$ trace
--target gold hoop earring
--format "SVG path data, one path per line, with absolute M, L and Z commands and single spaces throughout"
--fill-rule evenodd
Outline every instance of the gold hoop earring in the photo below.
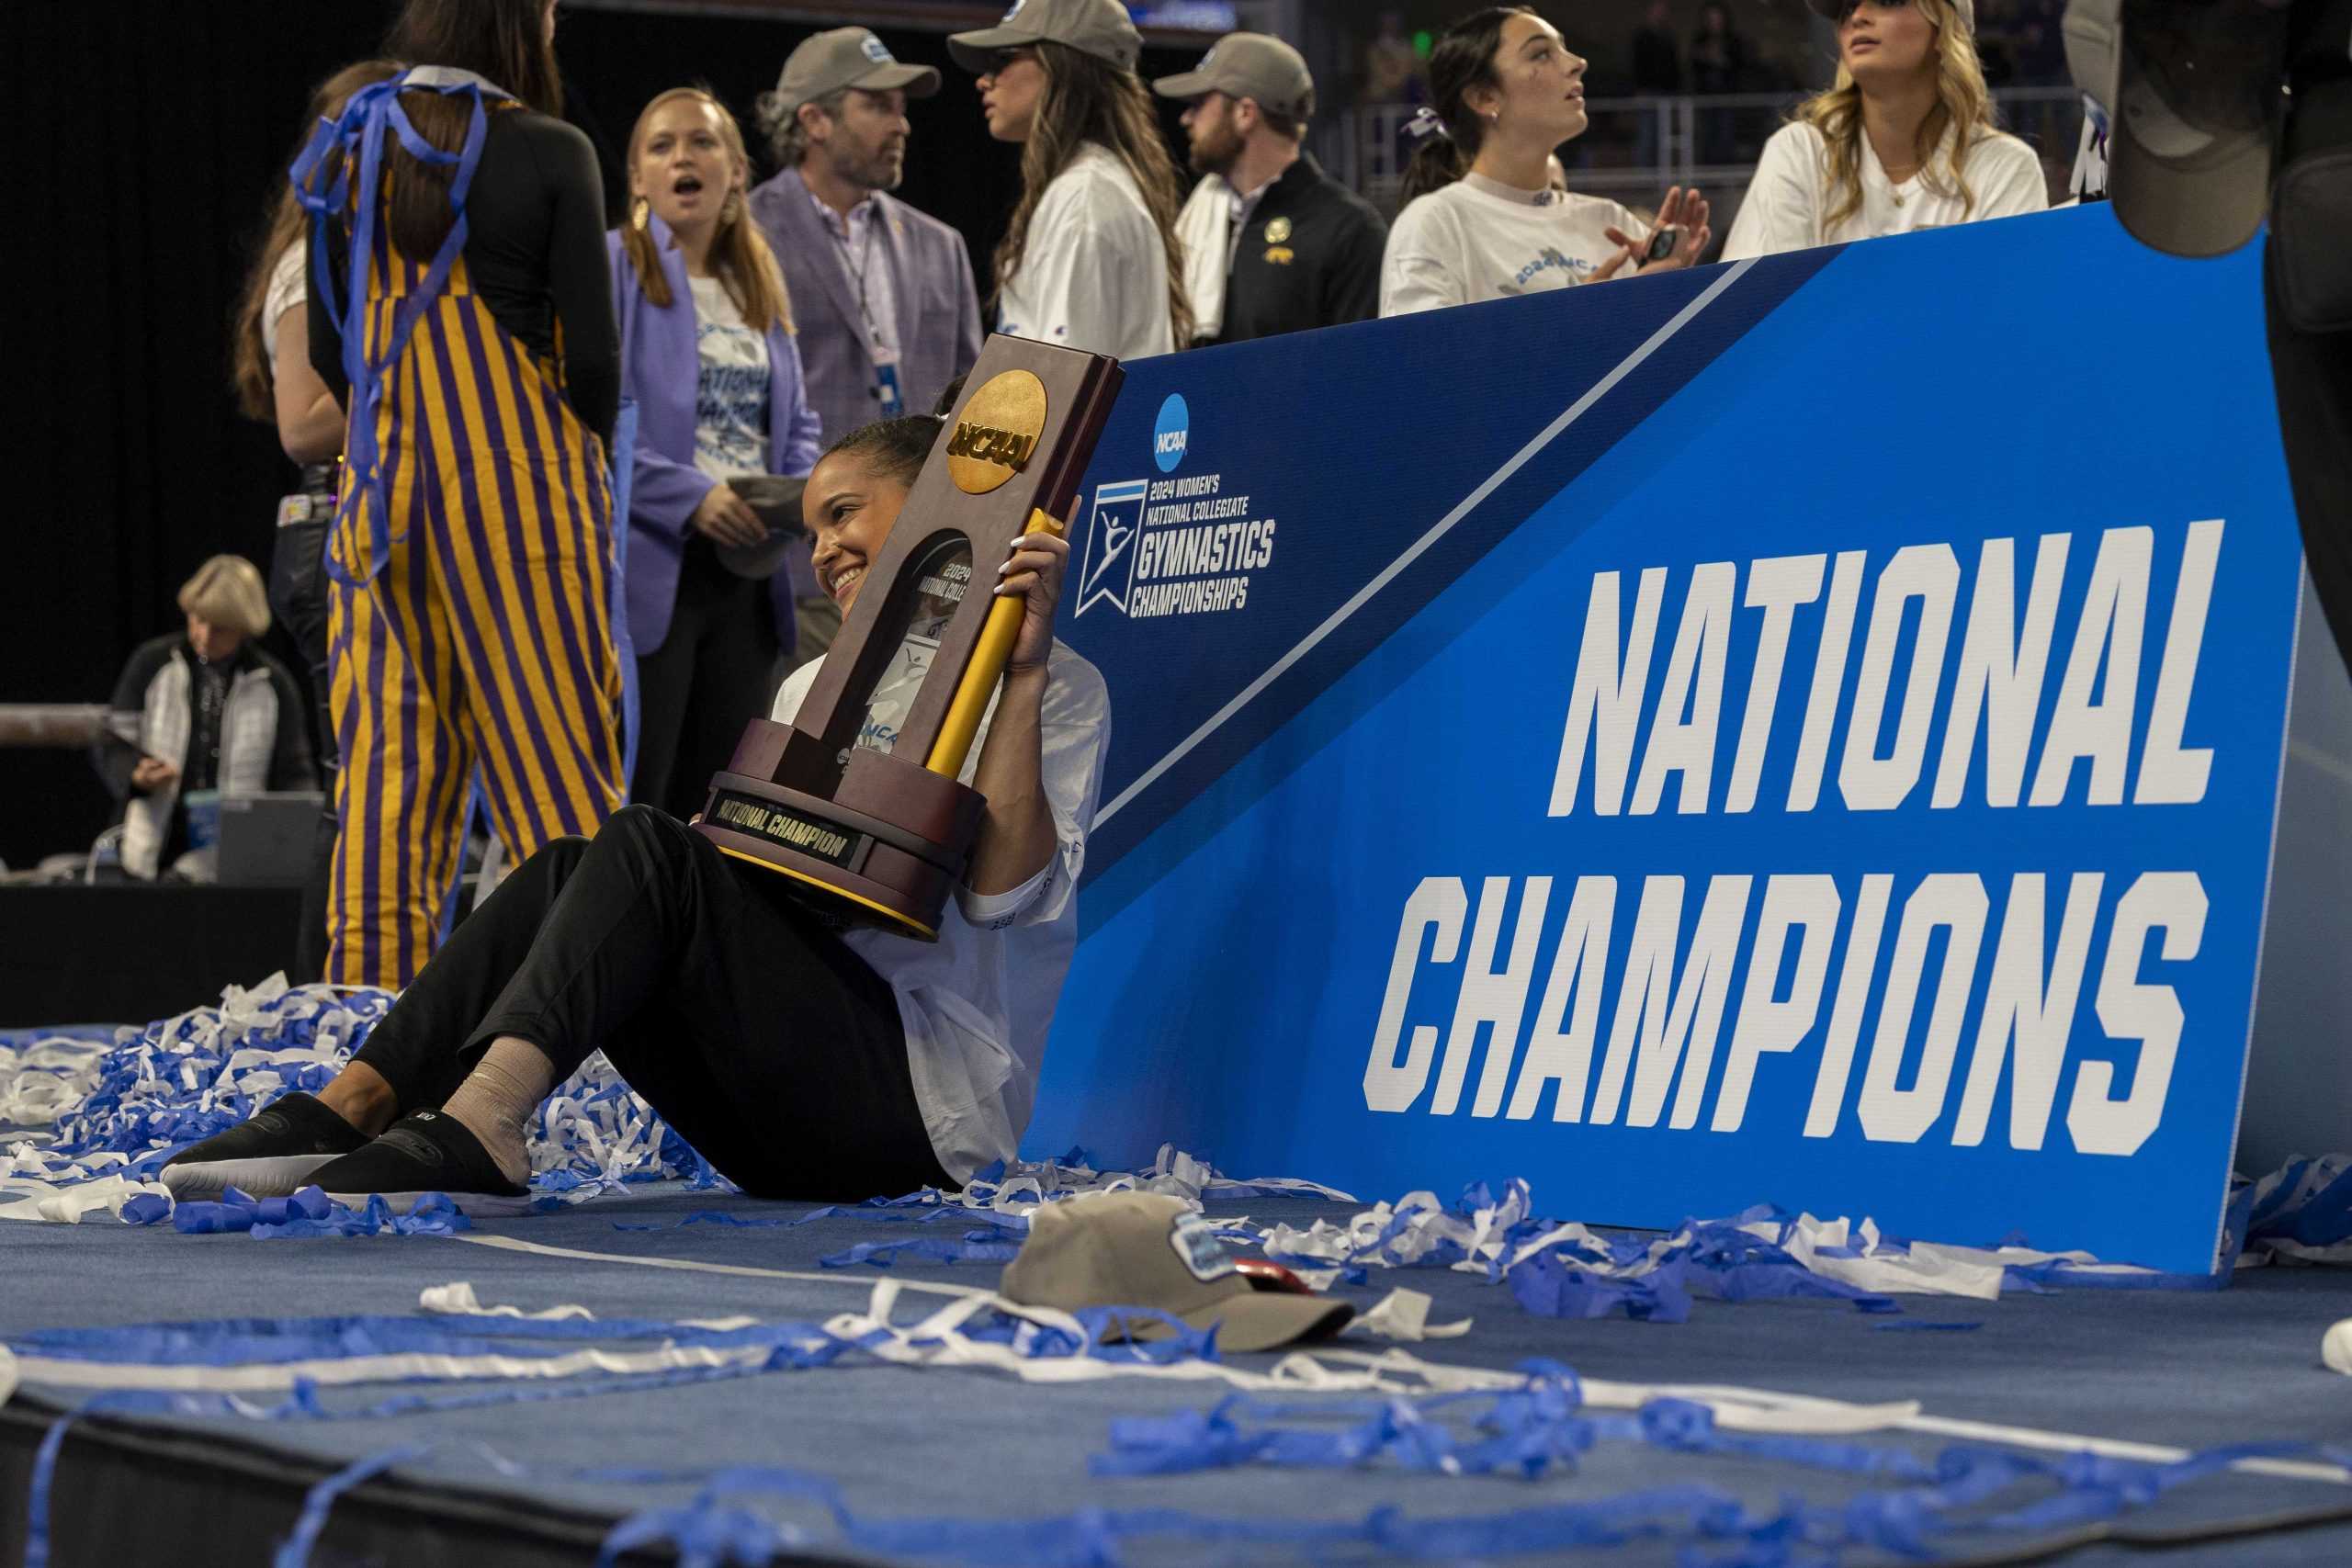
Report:
M 631 226 L 641 232 L 647 229 L 650 214 L 650 200 L 639 196 L 633 203 L 630 219 Z

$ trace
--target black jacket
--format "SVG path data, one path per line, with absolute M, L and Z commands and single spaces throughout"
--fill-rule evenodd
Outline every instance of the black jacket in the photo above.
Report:
M 1385 222 L 1368 203 L 1325 175 L 1311 156 L 1302 154 L 1262 197 L 1244 228 L 1227 282 L 1222 334 L 1208 342 L 1229 343 L 1370 319 L 1378 315 L 1380 275 L 1387 231 Z

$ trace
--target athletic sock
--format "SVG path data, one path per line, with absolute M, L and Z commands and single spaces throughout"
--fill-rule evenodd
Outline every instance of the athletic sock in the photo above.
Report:
M 518 1186 L 527 1185 L 531 1173 L 526 1130 L 529 1119 L 555 1085 L 553 1062 L 538 1048 L 519 1039 L 502 1038 L 492 1043 L 468 1077 L 442 1108 L 443 1113 L 460 1123 L 478 1139 L 503 1176 Z

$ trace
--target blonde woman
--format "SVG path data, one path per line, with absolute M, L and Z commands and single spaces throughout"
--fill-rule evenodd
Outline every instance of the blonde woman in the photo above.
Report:
M 1837 21 L 1840 63 L 1835 85 L 1800 107 L 1794 118 L 1769 141 L 1722 254 L 1727 261 L 2046 209 L 2047 189 L 2039 158 L 2021 140 L 1998 130 L 1974 46 L 1973 0 L 1808 0 L 1817 12 Z
M 207 560 L 178 592 L 185 628 L 157 637 L 135 649 L 118 681 L 106 729 L 94 747 L 94 762 L 121 808 L 120 863 L 130 875 L 148 880 L 176 865 L 190 848 L 188 798 L 212 792 L 235 796 L 311 788 L 315 781 L 302 709 L 289 673 L 256 646 L 271 621 L 260 571 L 242 558 L 221 554 Z
M 808 400 L 786 286 L 767 241 L 748 209 L 750 166 L 739 124 L 720 102 L 701 88 L 677 88 L 658 96 L 640 115 L 629 141 L 630 219 L 609 242 L 624 345 L 623 387 L 638 407 L 625 575 L 629 634 L 636 651 L 640 725 L 631 797 L 686 818 L 700 809 L 709 776 L 726 764 L 745 723 L 765 710 L 780 650 L 795 645 L 791 582 L 782 572 L 763 581 L 740 575 L 721 559 L 721 546 L 757 551 L 768 530 L 728 479 L 753 474 L 807 475 L 820 454 L 819 421 Z
M 1141 37 L 1118 0 L 1025 0 L 997 27 L 951 36 L 951 53 L 978 77 L 987 129 L 993 139 L 1022 145 L 1023 192 L 995 258 L 998 332 L 1126 359 L 1167 353 L 1192 338 L 1191 310 L 1182 290 L 1182 263 L 1176 230 L 1182 193 L 1149 96 L 1136 70 Z

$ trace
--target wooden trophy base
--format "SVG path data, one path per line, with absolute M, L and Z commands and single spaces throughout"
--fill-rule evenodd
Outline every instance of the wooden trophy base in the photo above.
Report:
M 986 800 L 973 789 L 893 755 L 864 748 L 854 749 L 830 797 L 794 786 L 788 780 L 813 761 L 814 737 L 759 719 L 747 731 L 728 771 L 715 774 L 698 830 L 723 852 L 792 879 L 797 889 L 825 911 L 925 941 L 936 941 L 946 899 L 966 874 L 969 852 Z

